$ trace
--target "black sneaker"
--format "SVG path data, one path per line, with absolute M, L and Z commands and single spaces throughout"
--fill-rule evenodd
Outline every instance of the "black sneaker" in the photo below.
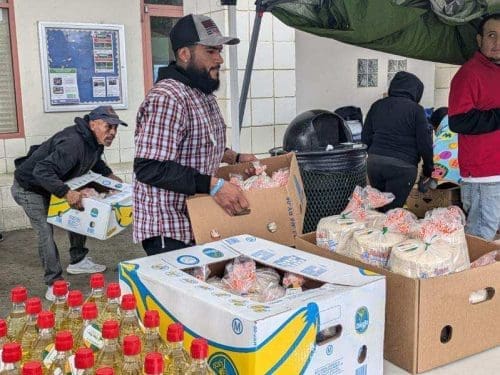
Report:
M 2 233 L 0 233 L 0 241 L 3 241 L 4 238 Z

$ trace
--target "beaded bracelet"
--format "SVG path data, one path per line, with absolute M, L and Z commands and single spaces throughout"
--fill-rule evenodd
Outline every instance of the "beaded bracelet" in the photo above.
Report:
M 221 189 L 225 182 L 225 180 L 221 178 L 219 178 L 216 183 L 210 191 L 210 195 L 213 196 Z

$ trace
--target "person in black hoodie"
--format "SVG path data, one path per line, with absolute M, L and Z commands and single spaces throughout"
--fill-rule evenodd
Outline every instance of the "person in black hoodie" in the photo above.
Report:
M 419 105 L 424 89 L 423 83 L 413 74 L 403 71 L 397 73 L 390 84 L 388 96 L 375 102 L 371 107 L 367 115 L 362 132 L 362 142 L 368 146 L 368 176 L 371 185 L 381 191 L 394 193 L 395 197 L 393 202 L 381 209 L 386 211 L 392 208 L 403 206 L 416 180 L 418 164 L 422 158 L 423 162 L 421 187 L 430 184 L 433 166 L 432 130 L 427 121 L 423 107 Z
M 60 198 L 66 198 L 71 207 L 82 210 L 82 194 L 72 189 L 64 182 L 73 178 L 81 176 L 91 171 L 116 180 L 121 181 L 112 171 L 101 158 L 105 146 L 109 147 L 115 138 L 118 124 L 128 126 L 118 116 L 111 106 L 101 106 L 96 108 L 83 118 L 75 118 L 75 124 L 60 131 L 41 144 L 30 148 L 27 156 L 15 160 L 16 169 L 14 173 L 14 182 L 11 190 L 14 200 L 23 208 L 30 220 L 32 226 L 38 236 L 38 246 L 39 254 L 45 272 L 44 279 L 48 287 L 46 295 L 47 300 L 53 300 L 52 285 L 56 280 L 62 279 L 62 270 L 57 246 L 54 241 L 52 225 L 47 223 L 47 215 L 51 193 Z M 88 250 L 85 246 L 86 237 L 69 231 L 71 262 L 66 272 L 74 274 L 103 272 L 107 267 L 95 263 L 87 256 Z

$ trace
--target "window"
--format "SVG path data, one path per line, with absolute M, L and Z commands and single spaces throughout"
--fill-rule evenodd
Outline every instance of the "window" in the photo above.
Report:
M 378 87 L 378 59 L 358 59 L 357 81 L 357 85 L 359 88 L 366 87 Z
M 389 86 L 396 73 L 400 71 L 407 71 L 407 60 L 405 59 L 399 59 L 401 60 L 393 59 L 389 59 L 388 63 L 388 67 L 387 84 Z
M 13 0 L 2 0 L 0 4 L 0 65 L 3 69 L 0 69 L 0 138 L 8 138 L 23 137 L 22 115 L 19 74 L 17 63 L 17 49 L 15 36 Z

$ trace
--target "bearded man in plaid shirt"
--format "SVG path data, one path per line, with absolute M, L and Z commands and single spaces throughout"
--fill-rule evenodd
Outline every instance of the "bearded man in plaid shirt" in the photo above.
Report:
M 208 17 L 200 15 L 187 15 L 179 20 L 171 30 L 170 37 L 176 60 L 160 72 L 159 80 L 147 95 L 138 112 L 136 124 L 133 194 L 134 204 L 134 242 L 141 242 L 146 254 L 151 255 L 190 246 L 194 240 L 186 208 L 186 196 L 198 193 L 210 193 L 216 202 L 230 215 L 234 215 L 248 208 L 248 202 L 238 187 L 214 176 L 221 162 L 232 164 L 256 160 L 253 154 L 239 154 L 225 147 L 225 136 L 226 126 L 213 93 L 219 86 L 219 71 L 223 60 L 221 53 L 223 44 L 238 44 L 240 39 L 222 36 L 214 22 Z

